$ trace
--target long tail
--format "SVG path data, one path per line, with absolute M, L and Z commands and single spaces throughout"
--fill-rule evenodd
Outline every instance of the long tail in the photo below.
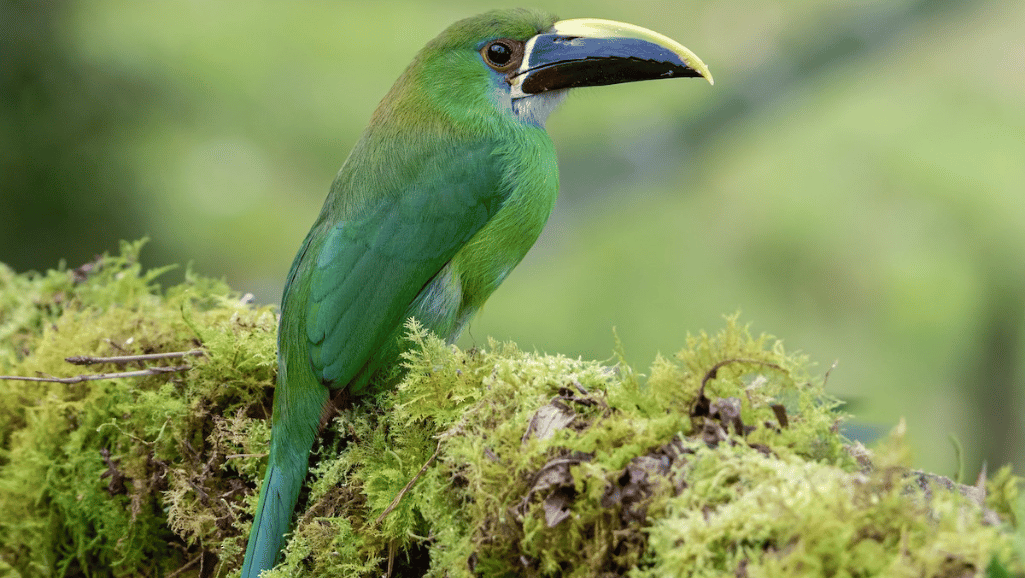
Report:
M 258 578 L 261 571 L 274 567 L 284 542 L 284 534 L 289 531 L 293 511 L 308 469 L 308 457 L 320 424 L 320 416 L 328 399 L 327 388 L 318 383 L 302 392 L 279 383 L 279 390 L 275 392 L 274 411 L 269 460 L 247 546 L 241 578 Z
M 305 467 L 300 477 L 294 472 L 289 473 L 277 466 L 269 465 L 267 470 L 248 543 L 242 571 L 242 578 L 257 578 L 262 570 L 273 568 L 283 544 L 284 535 L 289 529 L 292 514 L 305 473 Z

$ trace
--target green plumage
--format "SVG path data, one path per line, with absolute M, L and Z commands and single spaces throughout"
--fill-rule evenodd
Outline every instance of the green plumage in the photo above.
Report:
M 337 176 L 321 212 L 293 262 L 284 291 L 278 340 L 279 373 L 272 418 L 272 439 L 268 465 L 242 571 L 243 578 L 252 578 L 275 563 L 307 470 L 308 455 L 328 405 L 329 391 L 341 389 L 357 397 L 381 381 L 375 377 L 397 361 L 405 321 L 412 316 L 436 334 L 453 339 L 535 242 L 551 212 L 559 186 L 554 148 L 542 124 L 568 88 L 672 76 L 708 75 L 698 59 L 673 41 L 637 27 L 598 20 L 557 21 L 552 15 L 538 11 L 504 9 L 454 23 L 418 54 L 383 100 Z
M 279 336 L 279 379 L 274 402 L 269 463 L 246 556 L 243 577 L 274 565 L 307 469 L 308 456 L 328 400 L 328 389 L 347 388 L 354 396 L 363 393 L 376 372 L 397 360 L 403 323 L 412 316 L 436 333 L 454 339 L 467 321 L 532 246 L 551 212 L 558 189 L 555 150 L 545 130 L 504 113 L 488 96 L 493 80 L 479 60 L 473 29 L 489 28 L 488 36 L 528 38 L 551 25 L 555 18 L 541 13 L 518 12 L 458 23 L 427 46 L 407 69 L 384 100 L 336 178 L 321 213 L 293 263 L 283 295 Z

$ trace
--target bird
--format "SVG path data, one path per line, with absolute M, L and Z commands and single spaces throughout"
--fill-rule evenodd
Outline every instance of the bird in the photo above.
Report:
M 543 10 L 503 9 L 460 20 L 425 45 L 386 94 L 334 180 L 320 214 L 299 249 L 288 274 L 280 308 L 278 335 L 278 373 L 272 408 L 269 457 L 243 563 L 242 578 L 254 578 L 277 562 L 307 470 L 310 451 L 335 392 L 356 399 L 390 385 L 381 378 L 396 364 L 404 347 L 404 327 L 409 318 L 451 342 L 534 244 L 554 207 L 559 179 L 555 148 L 545 129 L 546 120 L 571 89 L 664 78 L 699 77 L 714 82 L 708 68 L 694 53 L 670 38 L 639 26 L 608 20 L 585 18 L 562 20 Z

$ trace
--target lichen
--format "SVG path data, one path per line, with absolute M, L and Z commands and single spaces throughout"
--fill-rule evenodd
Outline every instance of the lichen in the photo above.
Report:
M 677 356 L 657 358 L 645 376 L 616 356 L 610 363 L 523 351 L 513 344 L 489 341 L 486 347 L 466 350 L 447 344 L 411 321 L 397 387 L 343 408 L 327 423 L 316 446 L 283 561 L 269 576 L 921 576 L 1012 575 L 1023 571 L 1021 480 L 1005 468 L 993 475 L 986 491 L 908 469 L 901 428 L 871 451 L 842 438 L 840 403 L 826 393 L 825 378 L 811 375 L 809 362 L 769 336 L 754 336 L 732 316 L 718 333 L 692 335 Z M 145 271 L 137 261 L 142 242 L 77 269 L 18 275 L 0 265 L 0 374 L 67 376 L 138 369 L 139 365 L 80 368 L 66 363 L 65 357 L 199 350 L 203 355 L 182 360 L 190 369 L 142 377 L 63 383 L 0 380 L 0 573 L 24 576 L 229 576 L 239 568 L 264 466 L 276 366 L 274 309 L 252 305 L 223 283 L 186 272 L 184 283 L 163 289 L 156 283 L 164 269 Z

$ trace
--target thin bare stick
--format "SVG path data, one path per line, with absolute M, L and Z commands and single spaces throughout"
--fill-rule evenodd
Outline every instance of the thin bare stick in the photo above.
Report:
M 104 357 L 74 356 L 65 358 L 65 361 L 77 365 L 89 365 L 106 363 L 119 364 L 125 364 L 133 362 L 138 362 L 158 360 L 183 358 L 187 356 L 200 356 L 205 354 L 204 350 L 195 349 L 188 351 L 146 354 Z
M 261 453 L 248 453 L 232 454 L 224 455 L 225 459 L 235 459 L 249 457 L 265 457 L 269 454 L 266 451 Z
M 417 473 L 396 496 L 386 509 L 382 512 L 374 522 L 372 526 L 376 527 L 400 502 L 402 498 L 413 486 L 416 482 L 428 469 L 431 464 L 440 453 L 441 441 L 439 441 L 436 449 L 432 456 L 427 461 Z
M 8 376 L 0 376 L 0 380 L 42 382 L 46 382 L 68 384 L 74 384 L 83 382 L 96 380 L 141 377 L 185 371 L 191 369 L 192 366 L 186 365 L 175 366 L 153 367 L 142 370 L 123 372 L 83 375 L 64 378 L 50 377 Z
M 397 551 L 397 547 L 396 540 L 392 539 L 389 543 L 389 554 L 386 573 L 385 578 L 391 578 L 393 575 L 394 564 L 395 556 Z

